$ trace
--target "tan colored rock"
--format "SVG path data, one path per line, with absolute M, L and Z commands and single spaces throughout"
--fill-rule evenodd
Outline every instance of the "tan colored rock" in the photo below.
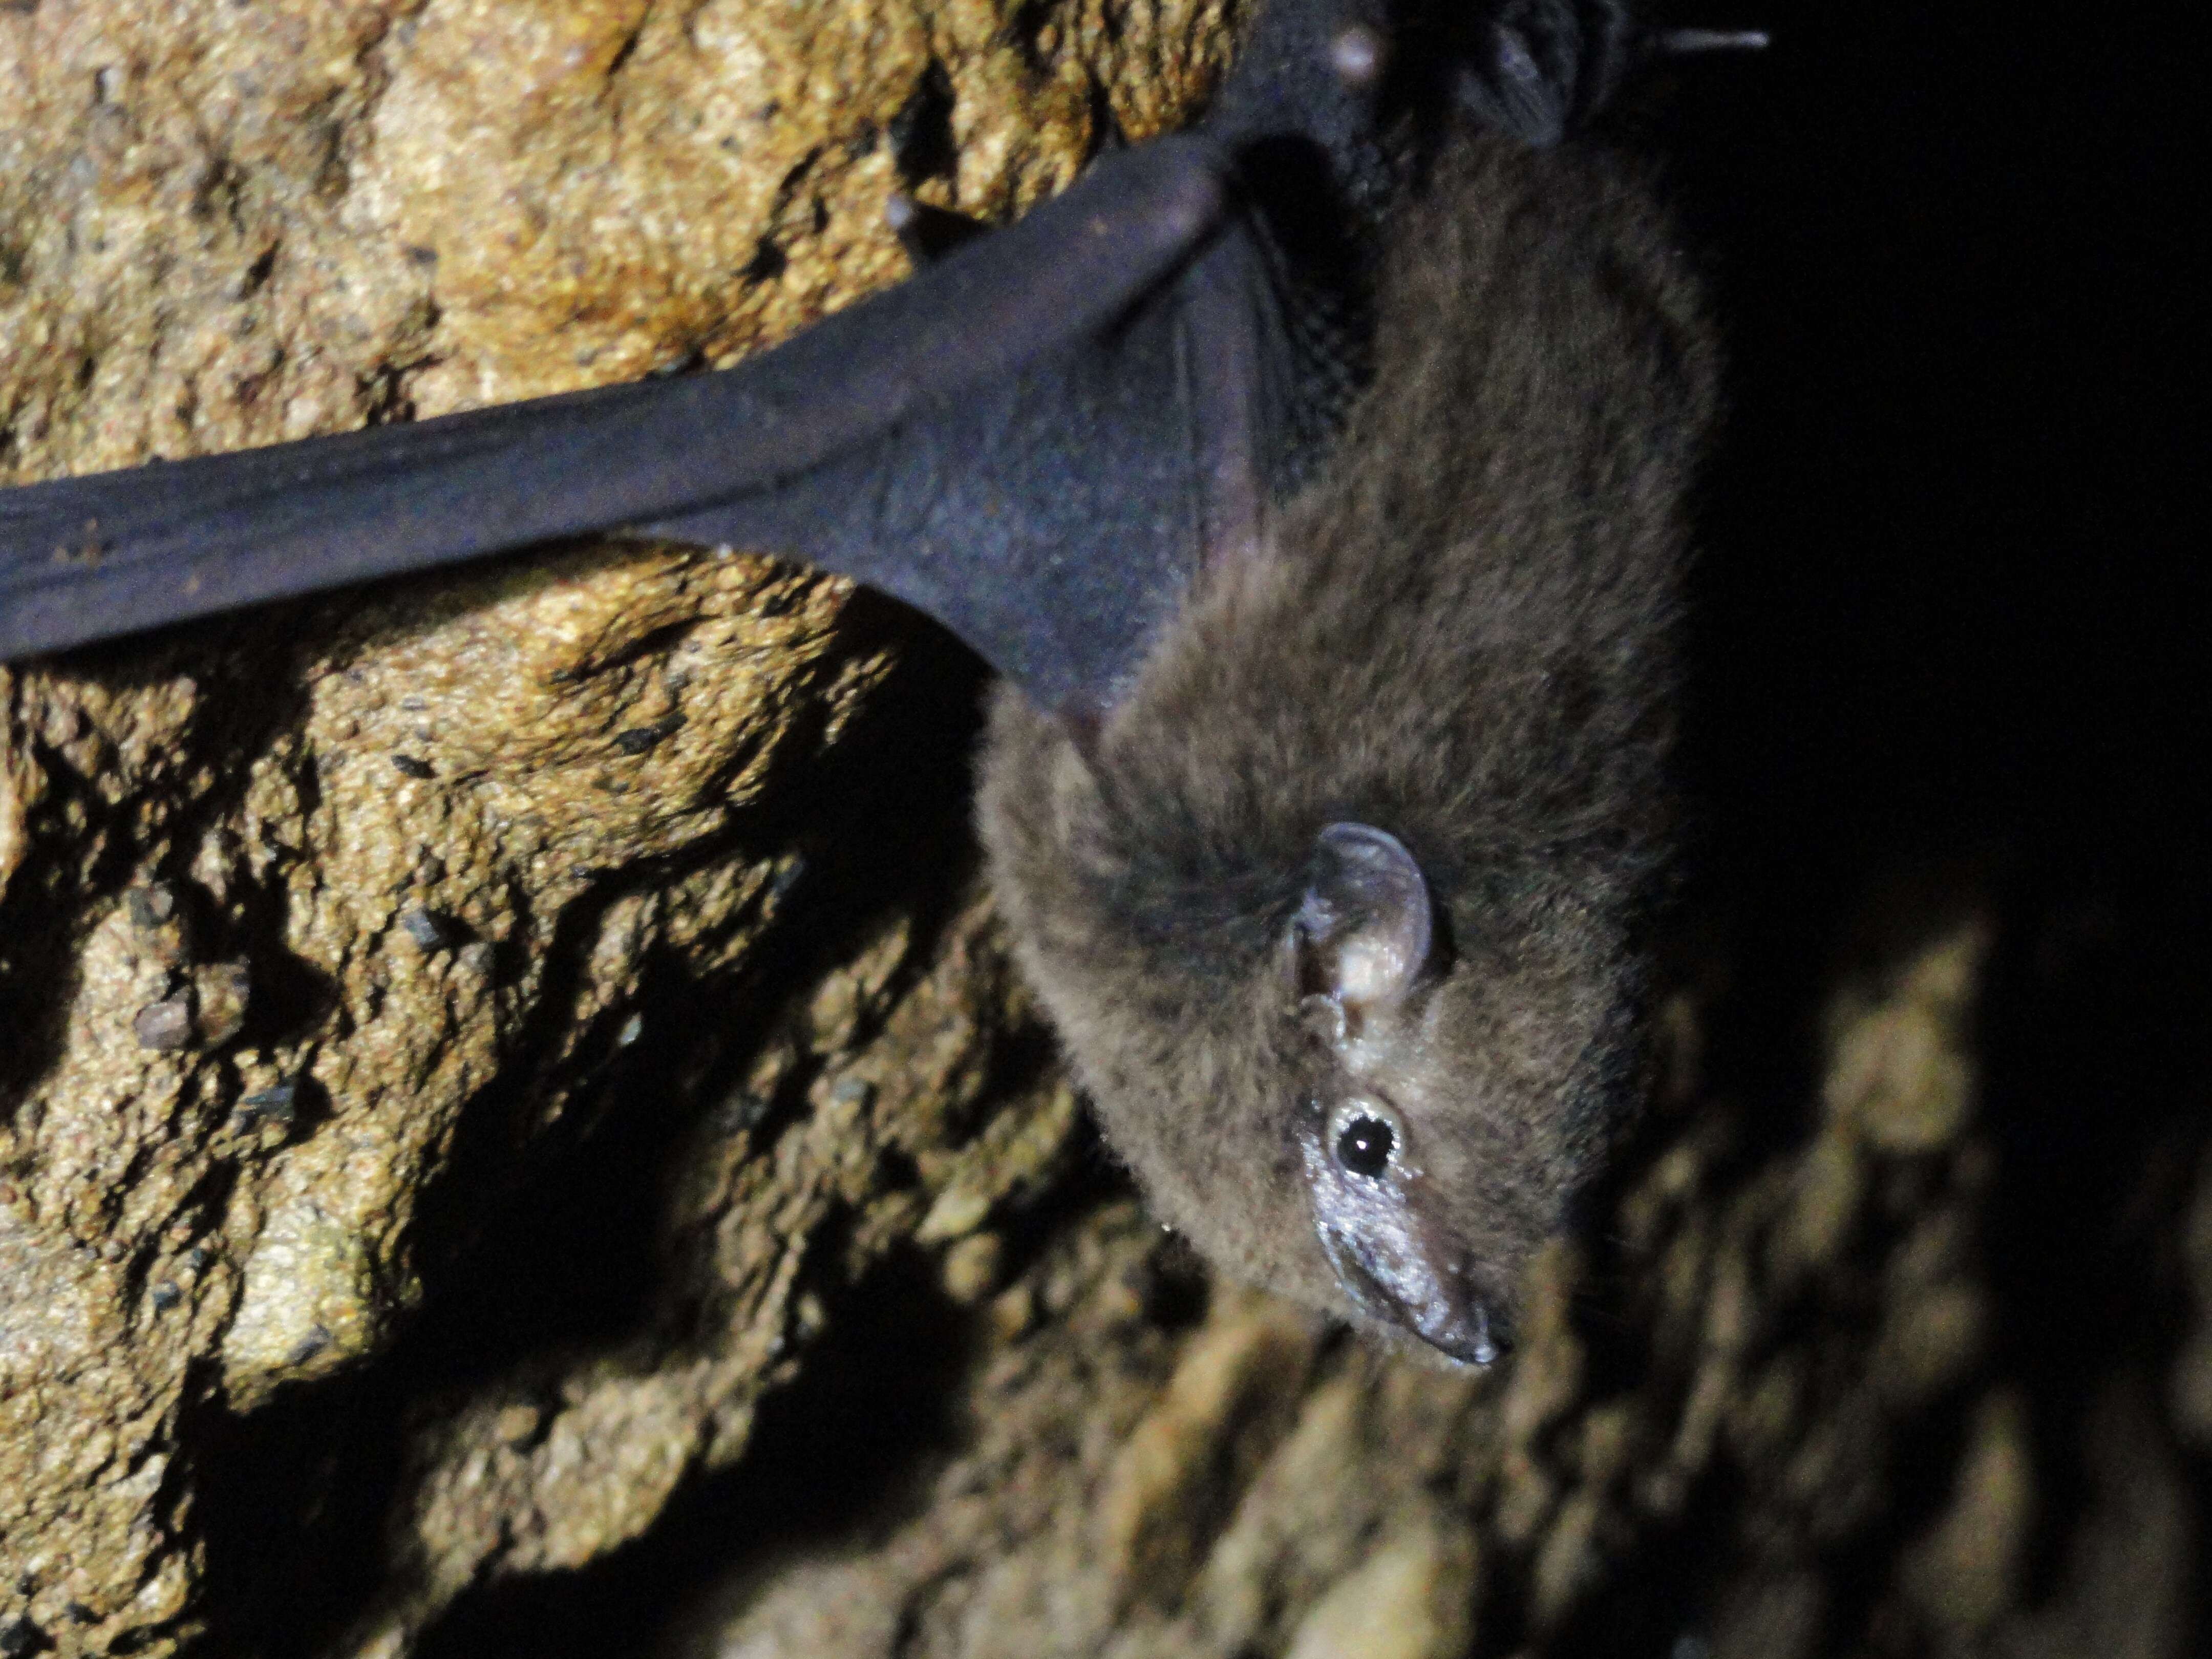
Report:
M 1364 1620 L 1431 1655 L 1460 1652 L 1479 1589 L 1466 1511 L 1438 1501 L 1430 1488 L 1460 1455 L 1489 1385 L 1476 1375 L 1386 1361 L 1343 1343 L 1316 1350 L 1306 1316 L 1243 1291 L 1218 1291 L 1193 1325 L 1157 1289 L 1190 1271 L 1179 1249 L 1124 1200 L 1090 1212 L 1054 1238 L 1018 1279 L 1060 1315 L 1017 1334 L 984 1316 L 972 1362 L 956 1381 L 960 1442 L 927 1462 L 906 1490 L 915 1512 L 886 1528 L 825 1544 L 769 1540 L 763 1551 L 678 1620 L 670 1650 L 726 1656 L 1039 1655 L 1204 1656 L 1317 1647 Z
M 2014 1608 L 1987 1641 L 1984 1650 L 2012 1659 L 2056 1659 L 2090 1653 L 2118 1659 L 2167 1659 L 2192 1652 L 2191 1603 L 2201 1592 L 2205 1533 L 2202 1506 L 2191 1502 L 2183 1470 L 2175 1462 L 2142 1379 L 2123 1371 L 2109 1377 L 2083 1417 L 2080 1449 L 2091 1487 L 2063 1558 L 2054 1565 L 2049 1590 L 2027 1608 Z M 1970 1597 L 1979 1586 L 1971 1578 L 1962 1588 Z
M 1969 1444 L 1948 1508 L 1903 1563 L 1904 1586 L 1933 1623 L 1954 1642 L 1970 1642 L 1984 1634 L 2016 1597 L 2035 1510 L 2034 1471 L 2027 1442 L 2030 1429 L 2025 1401 L 2014 1393 L 1999 1391 L 1983 1401 L 1976 1412 Z
M 1291 1640 L 1287 1659 L 1454 1659 L 1466 1651 L 1472 1637 L 1474 1541 L 1463 1524 L 1423 1517 L 1401 1525 L 1352 1572 L 1339 1581 L 1310 1608 Z
M 2173 1364 L 2169 1389 L 2178 1430 L 2200 1449 L 2212 1446 L 2212 1155 L 2200 1158 L 2193 1194 L 2183 1223 L 2179 1244 L 2192 1302 L 2191 1331 Z
M 1266 1450 L 1289 1425 L 1281 1414 L 1297 1393 L 1297 1378 L 1310 1360 L 1314 1322 L 1290 1313 L 1276 1301 L 1240 1294 L 1224 1297 L 1224 1309 L 1184 1353 L 1162 1397 L 1121 1448 L 1107 1477 L 1097 1511 L 1099 1547 L 1117 1601 L 1148 1595 L 1165 1609 L 1180 1605 L 1189 1577 L 1228 1515 L 1233 1498 Z
M 805 928 L 805 869 L 847 870 L 866 777 L 806 793 L 896 672 L 883 609 L 847 623 L 844 589 L 739 556 L 589 546 L 283 608 L 0 673 L 0 1345 L 9 1375 L 0 1456 L 0 1632 L 79 1651 L 170 1651 L 228 1615 L 202 1601 L 201 1468 L 179 1433 L 191 1413 L 252 1413 L 388 1354 L 468 1227 L 422 1236 L 422 1201 L 494 1211 L 544 1147 L 572 1147 L 637 1054 L 700 1073 L 703 1032 L 661 1028 L 653 984 L 680 978 L 724 1021 L 788 988 L 743 983 L 767 942 Z M 0 476 L 24 478 L 252 444 L 614 379 L 697 353 L 719 361 L 794 328 L 904 269 L 880 210 L 901 174 L 893 120 L 940 76 L 950 99 L 945 163 L 916 186 L 947 206 L 1003 216 L 1069 178 L 1092 142 L 1092 76 L 1152 78 L 1109 95 L 1135 122 L 1172 119 L 1225 49 L 1217 9 L 1195 4 L 1107 33 L 1098 9 L 1054 13 L 1040 43 L 991 6 L 764 5 L 296 3 L 149 7 L 115 3 L 0 9 Z M 686 1474 L 737 1456 L 759 1393 L 791 1370 L 828 1291 L 908 1237 L 946 1189 L 976 1218 L 1043 1182 L 1075 1119 L 1065 1085 L 999 1083 L 995 1114 L 978 1108 L 997 1033 L 1027 1020 L 976 910 L 945 908 L 970 877 L 957 851 L 876 894 L 891 919 L 826 986 L 846 1006 L 820 1027 L 774 1022 L 744 1083 L 781 1115 L 769 1137 L 737 1115 L 665 1219 L 721 1318 L 662 1359 L 581 1356 L 432 1409 L 397 1492 L 393 1568 L 361 1644 L 404 1642 L 459 1585 L 504 1571 L 574 1565 L 643 1530 Z M 949 761 L 902 815 L 917 826 L 957 818 L 962 769 Z M 816 1266 L 810 1243 L 832 1224 L 842 1241 Z
M 1849 981 L 1829 1012 L 1830 1060 L 1823 1100 L 1826 1110 L 1883 1152 L 1929 1152 L 1954 1141 L 1969 1118 L 1976 1091 L 1971 1028 L 1975 997 L 1991 941 L 1991 923 L 1968 891 L 1916 892 L 1890 899 L 1902 915 L 1877 916 L 1876 927 L 1928 927 L 1926 903 L 1934 905 L 1936 927 L 1913 941 L 1902 961 L 1891 957 Z

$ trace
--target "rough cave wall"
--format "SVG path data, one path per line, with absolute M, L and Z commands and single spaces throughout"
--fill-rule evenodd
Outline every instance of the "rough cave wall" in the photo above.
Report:
M 0 675 L 0 1075 L 7 1102 L 0 1195 L 0 1518 L 4 1650 L 155 1651 L 210 1632 L 220 1643 L 295 1640 L 328 1615 L 348 1650 L 390 1651 L 476 1577 L 578 1565 L 645 1529 L 678 1486 L 738 1456 L 760 1394 L 792 1373 L 836 1288 L 896 1244 L 942 1249 L 1053 1166 L 1076 1120 L 981 917 L 962 817 L 978 676 L 911 625 L 840 587 L 749 559 L 599 547 L 255 615 Z M 1138 13 L 1109 36 L 1103 7 L 1068 8 L 1024 23 L 989 5 L 41 5 L 0 12 L 0 367 L 8 472 L 19 478 L 260 442 L 617 379 L 775 338 L 904 268 L 881 210 L 896 187 L 1000 217 L 1070 177 L 1106 114 L 1141 133 L 1203 84 L 1221 34 L 1209 7 Z M 517 1265 L 504 1309 L 434 1333 L 416 1322 L 427 1294 L 471 1240 L 623 1200 L 548 1175 L 612 1146 L 665 1164 L 633 1179 L 665 1258 L 624 1267 L 566 1249 Z M 542 1352 L 516 1297 L 609 1304 L 603 1330 L 564 1309 L 568 1352 Z M 317 1549 L 355 1550 L 367 1485 L 388 1517 L 377 1566 L 333 1572 Z
M 1748 437 L 1721 477 L 1711 627 L 1734 665 L 1706 687 L 1716 830 L 1660 1025 L 1665 1083 L 1587 1237 L 1540 1263 L 1525 1349 L 1492 1378 L 1383 1358 L 1205 1273 L 1143 1218 L 1098 1155 L 1001 953 L 963 827 L 976 672 L 896 609 L 757 561 L 599 544 L 198 626 L 0 677 L 0 1653 L 1006 1655 L 2187 1654 L 2205 1632 L 2197 1561 L 2212 1414 L 2212 1167 L 2203 1152 L 2203 952 L 2174 944 L 2205 911 L 2145 824 L 2112 879 L 2075 838 L 1900 805 L 1915 767 L 1967 793 L 1948 748 L 1836 763 L 1778 792 L 1774 725 L 1840 701 L 1785 653 L 1881 553 L 1820 551 L 1839 500 L 1919 560 L 1978 520 L 1905 535 L 1802 459 L 1811 437 L 1871 442 L 1836 364 L 1806 344 L 1782 259 L 1708 206 L 1741 326 Z M 890 189 L 1001 218 L 1065 181 L 1111 128 L 1141 137 L 1193 106 L 1228 52 L 1231 5 L 1073 3 L 139 3 L 0 5 L 0 466 L 22 479 L 408 417 L 733 356 L 904 270 L 879 213 Z M 1830 70 L 1808 119 L 1801 58 L 1686 142 L 1690 190 L 1771 204 L 1911 100 Z M 1910 629 L 1875 666 L 1903 702 L 1936 635 Z M 1789 401 L 1790 376 L 1837 402 L 1832 431 Z M 1925 162 L 1869 162 L 1869 198 Z M 1731 580 L 1730 534 L 1765 561 Z

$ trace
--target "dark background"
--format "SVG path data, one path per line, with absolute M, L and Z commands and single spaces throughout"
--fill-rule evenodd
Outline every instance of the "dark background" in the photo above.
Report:
M 2212 593 L 2199 544 L 2204 458 L 2199 234 L 2200 76 L 2181 33 L 2139 11 L 2118 16 L 1995 6 L 1806 6 L 1754 8 L 1775 37 L 1771 52 L 1681 76 L 1672 99 L 1680 185 L 1704 231 L 1735 356 L 1735 424 L 1711 491 L 1700 613 L 1706 690 L 1699 726 L 1723 835 L 1737 854 L 1770 833 L 1917 836 L 1952 829 L 2069 837 L 2133 866 L 2203 845 L 2203 637 Z
M 2212 1060 L 2212 828 L 2205 769 L 2212 582 L 2204 553 L 2203 279 L 2202 65 L 2173 15 L 1983 6 L 1778 4 L 1679 21 L 1768 26 L 1771 52 L 1680 74 L 1660 125 L 1705 249 L 1733 354 L 1734 420 L 1706 501 L 1692 738 L 1706 816 L 1693 884 L 1723 928 L 1739 994 L 1723 1038 L 1742 1073 L 1779 1078 L 1803 1062 L 1820 982 L 1871 888 L 1905 868 L 1992 896 L 1999 933 L 1978 1015 L 1984 1115 L 2000 1159 L 1989 1245 L 2001 1360 L 2028 1389 L 2049 1531 L 2076 1516 L 2097 1472 L 2082 1466 L 2079 1425 L 2101 1378 L 2165 1370 L 2188 1322 L 2177 1241 L 2207 1139 Z

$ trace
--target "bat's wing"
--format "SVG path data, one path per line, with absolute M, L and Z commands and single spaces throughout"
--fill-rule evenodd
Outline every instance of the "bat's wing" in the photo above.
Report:
M 1049 707 L 1107 697 L 1207 547 L 1248 524 L 1257 495 L 1250 457 L 1266 453 L 1265 343 L 1271 312 L 1262 255 L 1244 229 L 1223 151 L 1202 137 L 1182 135 L 1119 154 L 1009 229 L 976 239 L 913 278 L 730 370 L 641 382 L 266 448 L 33 485 L 0 494 L 0 659 L 49 651 L 198 615 L 618 526 L 792 556 L 879 586 L 936 616 Z
M 797 557 L 876 586 L 934 615 L 1048 708 L 1103 711 L 1205 557 L 1257 541 L 1266 500 L 1292 484 L 1326 444 L 1362 370 L 1359 311 L 1376 217 L 1401 174 L 1374 103 L 1384 84 L 1381 0 L 1279 0 L 1267 7 L 1204 127 L 1114 155 L 1013 228 L 972 240 L 912 279 L 731 370 L 567 395 L 413 423 L 0 492 L 0 659 L 46 652 L 216 611 L 585 533 L 623 528 Z M 1474 47 L 1406 53 L 1416 82 L 1443 70 L 1462 109 L 1533 143 L 1550 138 L 1610 82 L 1632 33 L 1620 0 L 1506 0 Z
M 1002 304 L 1045 307 L 1029 326 L 1036 343 L 987 380 L 969 379 L 920 399 L 880 441 L 856 447 L 774 483 L 641 523 L 640 528 L 675 539 L 785 550 L 890 593 L 939 619 L 1047 708 L 1094 714 L 1105 708 L 1204 559 L 1258 535 L 1267 467 L 1293 417 L 1285 321 L 1265 244 L 1212 148 L 1190 138 L 1164 141 L 1193 156 L 1175 191 L 1191 201 L 1180 258 L 1121 305 L 1079 327 L 1049 320 L 1064 299 L 1003 295 Z M 1056 282 L 1097 273 L 1097 246 L 1124 234 L 1111 219 L 1090 213 L 1065 221 L 1040 264 L 1057 258 Z M 1158 143 L 1107 163 L 1157 156 Z M 980 325 L 978 344 L 998 336 L 996 321 Z M 1212 221 L 1198 229 L 1200 198 Z

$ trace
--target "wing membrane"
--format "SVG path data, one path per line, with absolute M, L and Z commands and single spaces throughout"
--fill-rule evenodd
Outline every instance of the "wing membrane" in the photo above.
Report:
M 1187 270 L 1235 217 L 1224 161 L 1204 139 L 1182 135 L 1116 155 L 1012 228 L 979 239 L 909 280 L 730 370 L 591 390 L 416 422 L 45 483 L 0 493 L 0 659 L 50 651 L 237 606 L 514 549 L 556 537 L 627 527 L 787 554 L 880 586 L 940 616 L 1000 666 L 1059 697 L 1110 671 L 1095 644 L 1104 610 L 1155 608 L 1170 570 L 1187 571 L 1205 509 L 1179 513 L 1193 452 L 1176 297 Z M 1129 580 L 1099 585 L 1082 572 L 1103 530 L 1130 542 Z M 1086 599 L 1063 617 L 1055 595 Z

